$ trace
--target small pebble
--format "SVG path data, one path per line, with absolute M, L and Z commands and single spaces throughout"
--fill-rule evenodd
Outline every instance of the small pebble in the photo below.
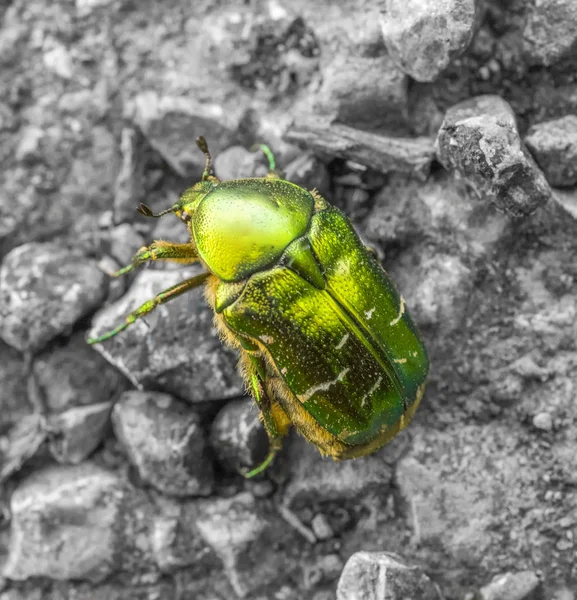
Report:
M 331 527 L 325 515 L 321 513 L 317 513 L 313 518 L 311 522 L 311 527 L 315 535 L 318 540 L 326 540 L 331 538 L 334 536 L 334 532 Z
M 552 417 L 550 413 L 546 412 L 540 412 L 533 417 L 533 425 L 538 429 L 545 431 L 551 431 L 553 426 Z

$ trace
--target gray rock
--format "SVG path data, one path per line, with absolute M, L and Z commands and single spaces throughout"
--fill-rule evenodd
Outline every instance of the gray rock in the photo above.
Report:
M 216 156 L 222 150 L 234 144 L 237 131 L 244 115 L 244 110 L 239 102 L 236 108 L 229 107 L 226 111 L 218 104 L 202 104 L 190 97 L 159 96 L 154 92 L 148 91 L 140 94 L 135 98 L 129 112 L 150 143 L 180 176 L 187 177 L 197 174 L 204 168 L 204 157 L 193 142 L 199 135 L 203 135 L 207 141 L 212 154 Z
M 213 474 L 212 463 L 207 452 L 207 446 L 198 416 L 190 407 L 165 394 L 150 392 L 129 391 L 124 393 L 114 407 L 112 420 L 115 433 L 125 448 L 130 460 L 136 467 L 142 480 L 168 495 L 183 496 L 195 495 L 200 496 L 210 495 L 213 489 Z
M 13 493 L 11 501 L 12 524 L 9 554 L 2 574 L 10 579 L 21 580 L 40 576 L 56 579 L 86 579 L 99 582 L 117 569 L 117 553 L 119 549 L 119 541 L 116 529 L 120 525 L 123 496 L 122 486 L 117 476 L 88 462 L 75 467 L 51 467 L 34 473 L 21 483 Z
M 361 552 L 352 555 L 347 562 L 340 577 L 337 589 L 337 600 L 404 600 L 408 598 L 413 598 L 421 600 L 442 600 L 442 596 L 436 584 L 427 577 L 419 567 L 406 564 L 402 558 L 394 554 L 383 552 Z
M 173 573 L 183 568 L 187 568 L 199 580 L 200 572 L 219 565 L 219 560 L 211 549 L 206 545 L 195 524 L 199 511 L 198 503 L 178 501 L 159 495 L 156 501 L 156 507 L 151 530 L 152 550 L 155 562 L 163 573 Z
M 31 163 L 39 159 L 40 157 L 39 151 L 40 147 L 40 143 L 44 134 L 43 130 L 41 128 L 33 126 L 28 126 L 22 131 L 20 142 L 16 151 L 16 159 L 19 161 L 23 161 Z
M 331 538 L 334 536 L 334 532 L 331 526 L 326 517 L 323 513 L 317 513 L 311 521 L 311 528 L 317 540 L 323 541 Z
M 291 548 L 292 556 L 298 555 L 299 547 L 294 535 L 264 501 L 257 502 L 250 493 L 245 492 L 229 498 L 220 498 L 205 502 L 196 520 L 196 525 L 205 541 L 215 552 L 223 562 L 225 572 L 235 593 L 242 598 L 274 583 L 274 590 L 279 589 L 284 581 L 290 581 L 296 569 L 296 562 L 286 554 L 286 549 Z M 277 559 L 282 554 L 282 563 Z M 274 546 L 275 552 L 270 551 Z
M 45 424 L 44 419 L 41 415 L 36 414 L 32 414 L 23 417 L 16 422 L 5 434 L 0 434 L 0 483 L 6 480 L 11 475 L 19 470 L 26 461 L 36 454 L 42 445 L 46 438 Z
M 44 43 L 44 49 L 43 61 L 46 68 L 56 75 L 66 80 L 70 80 L 74 74 L 74 66 L 72 58 L 68 49 L 54 38 L 50 37 Z
M 293 160 L 287 165 L 281 168 L 284 174 L 285 179 L 310 190 L 315 189 L 322 195 L 325 196 L 329 193 L 330 187 L 330 178 L 326 166 L 312 154 L 308 153 L 301 153 L 298 157 Z
M 382 129 L 393 132 L 402 131 L 408 118 L 407 95 L 408 78 L 398 69 L 387 55 L 376 57 L 361 57 L 350 54 L 336 54 L 333 61 L 323 70 L 323 83 L 315 99 L 315 111 L 341 123 L 353 127 L 372 131 Z
M 99 445 L 103 440 L 109 429 L 110 415 L 112 408 L 112 401 L 84 406 L 73 407 L 60 414 L 52 415 L 47 418 L 47 428 L 50 433 L 49 446 L 50 452 L 59 463 L 78 464 L 87 458 Z
M 144 169 L 142 153 L 138 134 L 134 129 L 125 127 L 121 133 L 120 149 L 122 160 L 114 188 L 114 222 L 119 223 L 133 220 L 136 214 L 136 208 L 143 199 L 144 191 Z
M 21 351 L 31 351 L 38 350 L 54 337 L 65 332 L 79 319 L 102 301 L 106 292 L 105 276 L 93 261 L 76 252 L 53 243 L 40 244 L 29 243 L 12 250 L 6 257 L 0 268 L 0 336 L 9 344 Z
M 320 119 L 313 119 L 304 116 L 298 118 L 286 132 L 284 139 L 313 151 L 322 157 L 331 158 L 337 157 L 357 163 L 383 173 L 399 172 L 411 174 L 420 180 L 425 180 L 429 173 L 434 154 L 433 140 L 427 137 L 415 138 L 407 138 L 379 135 L 358 129 Z
M 327 554 L 319 557 L 312 562 L 307 562 L 304 569 L 303 578 L 304 579 L 303 586 L 307 591 L 337 579 L 341 573 L 344 565 L 343 561 L 338 554 Z
M 75 0 L 76 8 L 80 17 L 84 17 L 89 15 L 97 10 L 102 7 L 106 7 L 111 4 L 113 0 Z
M 123 266 L 130 263 L 134 255 L 144 244 L 144 239 L 129 223 L 123 223 L 112 229 L 110 233 L 111 237 L 110 242 L 111 244 L 110 251 L 113 257 Z M 131 207 L 135 213 L 135 204 Z
M 522 571 L 514 573 L 509 572 L 501 575 L 495 576 L 491 582 L 480 590 L 480 600 L 540 600 L 542 597 L 541 583 L 539 578 L 533 571 Z
M 531 63 L 546 66 L 553 65 L 563 58 L 576 56 L 577 48 L 577 6 L 573 0 L 550 0 L 546 2 L 528 3 L 528 14 L 523 33 L 524 50 Z
M 264 427 L 259 418 L 259 410 L 251 399 L 231 400 L 218 414 L 212 423 L 210 437 L 211 445 L 222 465 L 229 471 L 243 473 L 255 467 L 263 461 L 268 451 L 268 439 Z
M 568 115 L 559 119 L 540 123 L 534 126 L 529 130 L 525 139 L 525 143 L 552 186 L 569 187 L 577 184 L 577 115 Z
M 548 412 L 540 412 L 533 417 L 533 425 L 538 429 L 545 431 L 551 431 L 553 427 L 553 422 L 551 414 Z
M 28 371 L 27 366 L 22 356 L 12 348 L 0 340 L 0 429 L 13 424 L 25 416 L 30 414 L 32 410 L 28 397 L 27 383 Z
M 230 19 L 231 13 L 224 10 L 221 14 L 222 23 L 214 27 L 215 33 L 220 29 L 220 36 L 216 39 L 223 40 L 215 54 L 226 66 L 231 77 L 242 88 L 257 92 L 260 97 L 270 100 L 277 98 L 281 95 L 288 96 L 293 94 L 310 82 L 318 68 L 320 53 L 319 43 L 313 30 L 304 19 L 302 11 L 296 10 L 289 4 L 282 4 L 275 2 L 266 2 L 256 11 L 239 9 L 238 5 L 234 6 L 235 19 Z M 223 32 L 224 27 L 229 31 Z M 230 20 L 227 24 L 227 16 Z
M 483 12 L 483 0 L 385 0 L 381 14 L 382 33 L 389 54 L 400 69 L 418 81 L 433 81 L 457 57 L 467 49 L 480 22 Z
M 252 152 L 242 146 L 233 146 L 221 152 L 215 157 L 214 164 L 214 168 L 217 176 L 223 181 L 251 177 L 262 177 L 266 175 L 268 171 L 268 164 L 264 158 L 262 152 Z
M 469 308 L 469 300 L 475 284 L 475 271 L 465 264 L 458 254 L 446 254 L 439 251 L 432 254 L 426 254 L 426 250 L 419 246 L 403 254 L 395 268 L 396 272 L 406 270 L 409 265 L 414 265 L 415 258 L 419 257 L 420 264 L 413 266 L 410 274 L 406 273 L 395 279 L 406 299 L 411 315 L 420 326 L 435 326 L 444 331 L 453 331 L 461 326 Z
M 510 218 L 494 210 L 492 206 L 479 203 L 477 195 L 443 169 L 430 174 L 426 182 L 420 182 L 407 175 L 398 174 L 389 176 L 387 183 L 375 194 L 373 207 L 363 223 L 363 229 L 369 241 L 382 247 L 386 255 L 389 248 L 396 250 L 394 262 L 385 261 L 384 267 L 394 275 L 394 279 L 408 299 L 411 290 L 422 278 L 413 274 L 416 265 L 431 252 L 421 246 L 422 242 L 435 240 L 432 260 L 437 253 L 436 244 L 446 249 L 452 248 L 457 259 L 461 262 L 464 255 L 491 255 L 497 243 L 507 235 Z M 397 256 L 398 248 L 409 250 L 411 257 Z M 451 231 L 450 242 L 447 238 L 447 231 Z M 419 248 L 416 252 L 410 252 L 411 247 Z
M 500 209 L 514 216 L 528 216 L 548 201 L 552 193 L 547 181 L 520 140 L 514 114 L 509 104 L 497 96 L 488 95 L 475 97 L 455 105 L 448 110 L 437 138 L 436 145 L 437 157 L 445 168 L 456 171 L 465 178 L 481 198 L 487 198 Z
M 197 288 L 159 307 L 144 319 L 138 321 L 115 337 L 97 345 L 97 350 L 139 388 L 153 386 L 157 389 L 172 394 L 190 402 L 230 398 L 243 394 L 243 384 L 236 370 L 236 357 L 234 352 L 224 348 L 217 336 L 212 324 L 213 316 L 202 295 L 202 291 Z M 195 274 L 199 271 L 188 268 L 177 271 L 143 271 L 138 275 L 128 293 L 119 301 L 99 312 L 94 319 L 90 337 L 95 337 L 124 322 L 126 315 L 159 292 Z
M 42 390 L 47 410 L 52 413 L 61 413 L 71 408 L 102 403 L 111 400 L 127 387 L 128 383 L 119 371 L 112 366 L 87 344 L 83 332 L 72 336 L 64 345 L 53 347 L 39 355 L 35 360 L 33 368 L 36 379 Z

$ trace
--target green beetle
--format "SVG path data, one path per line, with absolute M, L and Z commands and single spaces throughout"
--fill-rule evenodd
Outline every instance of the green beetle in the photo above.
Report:
M 88 343 L 97 343 L 109 339 L 158 306 L 203 283 L 207 300 L 214 311 L 214 323 L 224 342 L 240 351 L 239 369 L 258 407 L 271 444 L 265 461 L 245 475 L 250 477 L 266 469 L 279 449 L 291 424 L 323 454 L 338 460 L 368 455 L 388 442 L 409 423 L 422 397 L 429 366 L 426 349 L 402 299 L 372 253 L 363 244 L 347 218 L 318 194 L 280 178 L 275 172 L 274 158 L 267 146 L 260 146 L 269 159 L 270 172 L 265 178 L 250 178 L 221 182 L 212 171 L 210 154 L 205 139 L 199 136 L 196 143 L 207 159 L 202 180 L 184 192 L 177 204 L 157 215 L 142 203 L 138 210 L 145 216 L 158 217 L 172 212 L 187 224 L 191 242 L 182 245 L 159 240 L 139 251 L 130 264 L 113 275 L 121 275 L 148 261 L 167 260 L 186 264 L 200 261 L 207 271 L 169 288 L 130 314 L 122 325 Z

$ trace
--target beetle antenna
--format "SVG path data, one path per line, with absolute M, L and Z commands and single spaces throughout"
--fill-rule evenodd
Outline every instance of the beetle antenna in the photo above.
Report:
M 204 171 L 202 176 L 202 180 L 204 181 L 215 175 L 212 168 L 212 159 L 208 147 L 206 140 L 203 136 L 199 136 L 196 140 L 197 147 L 199 148 L 204 155 L 206 160 L 205 165 Z
M 146 204 L 140 203 L 136 210 L 140 214 L 146 217 L 158 218 L 167 214 L 175 212 L 179 207 L 178 205 L 175 205 L 170 208 L 165 210 L 158 213 L 154 213 Z

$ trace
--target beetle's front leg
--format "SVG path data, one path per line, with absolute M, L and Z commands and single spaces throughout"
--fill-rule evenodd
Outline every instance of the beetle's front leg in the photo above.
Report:
M 196 246 L 192 243 L 180 244 L 159 240 L 154 242 L 149 246 L 142 247 L 133 258 L 130 264 L 122 268 L 111 275 L 113 277 L 118 277 L 127 273 L 133 270 L 142 264 L 151 261 L 171 261 L 186 264 L 196 262 L 199 258 Z
M 125 322 L 114 329 L 96 338 L 91 338 L 86 341 L 90 344 L 100 343 L 116 335 L 131 325 L 138 319 L 148 314 L 158 306 L 167 302 L 177 297 L 191 289 L 200 285 L 205 281 L 210 274 L 208 273 L 202 273 L 191 278 L 185 280 L 161 292 L 154 297 L 143 304 L 138 308 L 127 316 Z
M 265 388 L 264 382 L 266 378 L 264 364 L 261 358 L 243 351 L 243 370 L 252 392 L 253 397 L 260 410 L 263 422 L 269 441 L 269 453 L 261 464 L 244 474 L 245 478 L 250 478 L 264 471 L 270 464 L 282 447 L 282 439 L 286 434 L 290 426 L 290 422 L 279 405 L 272 400 Z

